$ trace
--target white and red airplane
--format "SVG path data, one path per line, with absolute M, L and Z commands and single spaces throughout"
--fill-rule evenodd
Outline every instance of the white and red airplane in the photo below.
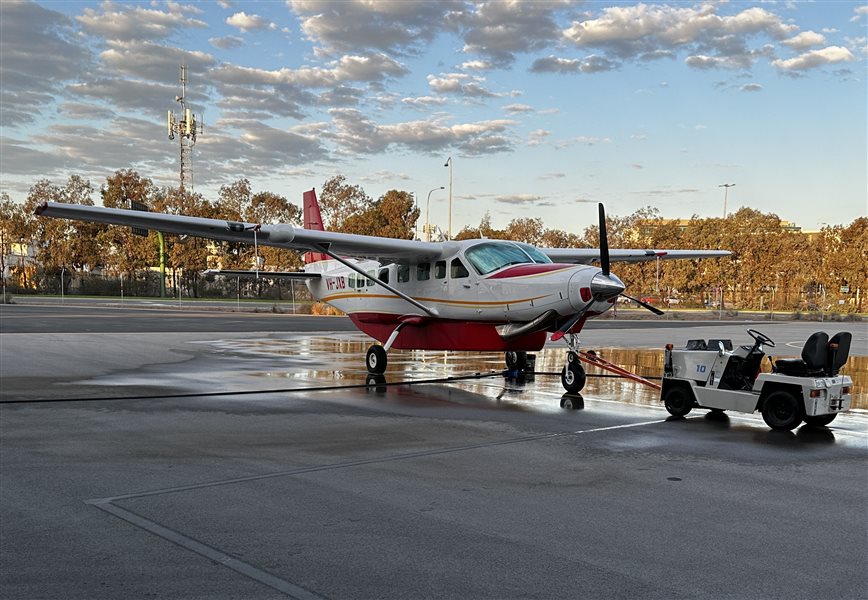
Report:
M 295 273 L 261 272 L 263 276 L 295 277 L 304 279 L 313 297 L 346 313 L 358 329 L 383 344 L 370 346 L 365 357 L 368 373 L 383 374 L 389 349 L 504 351 L 508 368 L 523 368 L 527 352 L 542 349 L 550 331 L 552 341 L 564 339 L 569 350 L 561 376 L 563 387 L 574 394 L 583 388 L 586 376 L 580 361 L 580 345 L 577 335 L 587 319 L 611 309 L 619 296 L 624 296 L 660 315 L 661 311 L 625 294 L 625 284 L 610 271 L 610 262 L 635 262 L 662 259 L 697 259 L 730 255 L 729 251 L 620 249 L 609 251 L 603 204 L 599 206 L 600 249 L 539 248 L 520 242 L 483 239 L 435 242 L 396 239 L 325 231 L 314 189 L 304 193 L 304 229 L 284 224 L 259 224 L 49 202 L 37 207 L 37 215 L 121 225 L 232 242 L 271 246 L 305 252 L 305 270 Z M 220 271 L 225 275 L 248 275 L 254 272 Z

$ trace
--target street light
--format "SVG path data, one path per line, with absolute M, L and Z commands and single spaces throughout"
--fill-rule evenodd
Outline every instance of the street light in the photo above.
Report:
M 430 211 L 430 197 L 433 192 L 439 190 L 445 189 L 443 185 L 433 189 L 428 192 L 426 204 L 426 218 L 425 227 L 426 237 L 426 241 L 431 242 L 431 233 L 429 217 Z
M 449 167 L 449 191 L 448 214 L 448 239 L 452 239 L 451 229 L 452 223 L 452 194 L 453 176 L 452 169 L 453 161 L 451 155 L 447 160 L 443 167 Z
M 733 183 L 728 183 L 726 184 L 722 184 L 718 186 L 725 188 L 724 208 L 723 215 L 724 220 L 727 214 L 727 203 L 728 189 L 737 185 Z

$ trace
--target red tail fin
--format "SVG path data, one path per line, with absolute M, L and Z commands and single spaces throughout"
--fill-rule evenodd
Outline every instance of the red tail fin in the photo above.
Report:
M 312 189 L 303 193 L 303 216 L 305 229 L 313 230 L 324 231 L 323 223 L 319 206 L 314 189 Z M 308 252 L 304 254 L 304 263 L 308 264 L 329 259 L 328 255 L 318 252 Z

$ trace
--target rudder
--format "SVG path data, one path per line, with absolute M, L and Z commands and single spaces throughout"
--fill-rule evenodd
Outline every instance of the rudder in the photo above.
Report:
M 310 230 L 324 231 L 323 223 L 320 210 L 315 191 L 315 189 L 303 192 L 303 212 L 304 228 Z M 306 252 L 303 257 L 306 264 L 327 260 L 329 259 L 328 255 L 320 252 Z

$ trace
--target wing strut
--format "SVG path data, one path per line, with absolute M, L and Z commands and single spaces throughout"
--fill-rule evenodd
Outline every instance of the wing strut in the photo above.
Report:
M 440 315 L 435 308 L 426 306 L 422 304 L 408 295 L 383 282 L 376 278 L 372 278 L 374 282 L 396 295 L 407 301 L 432 317 L 437 317 Z M 331 251 L 327 244 L 314 244 L 316 250 L 324 253 L 367 279 L 371 279 L 369 275 L 358 267 Z

